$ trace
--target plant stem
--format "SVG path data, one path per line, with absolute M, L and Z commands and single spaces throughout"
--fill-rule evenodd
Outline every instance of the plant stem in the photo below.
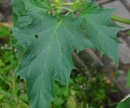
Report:
M 66 3 L 62 3 L 63 6 L 72 6 L 73 4 L 73 2 L 70 2 Z
M 71 12 L 73 11 L 69 8 L 63 7 L 61 8 L 67 10 L 70 12 Z
M 10 87 L 10 82 L 7 81 L 4 77 L 0 76 L 1 79 L 4 80 Z
M 65 3 L 62 3 L 63 6 L 72 6 L 73 4 L 73 2 L 69 2 Z M 51 4 L 51 6 L 55 6 L 55 4 Z
M 15 85 L 16 86 L 15 84 L 16 78 L 15 74 L 14 77 L 12 85 L 12 92 L 13 96 L 16 96 L 16 90 L 14 89 L 16 89 Z
M 117 21 L 125 24 L 130 24 L 130 19 L 123 18 L 118 16 L 112 15 L 111 18 L 111 20 Z

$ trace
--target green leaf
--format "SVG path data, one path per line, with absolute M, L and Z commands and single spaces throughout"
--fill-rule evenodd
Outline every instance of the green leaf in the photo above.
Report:
M 130 108 L 130 95 L 127 96 L 129 97 L 124 98 L 118 105 L 116 108 Z
M 8 27 L 4 26 L 0 26 L 0 38 L 9 38 L 11 36 L 11 32 L 10 32 Z
M 114 24 L 110 21 L 111 13 L 112 13 L 114 9 L 108 9 L 100 8 L 96 3 L 92 3 L 88 2 L 84 8 L 84 11 L 82 12 L 81 21 L 81 26 L 82 30 L 86 30 L 87 34 L 86 32 L 87 37 L 88 37 L 95 47 L 96 48 L 100 51 L 101 55 L 105 54 L 115 61 L 116 64 L 118 65 L 119 62 L 118 49 L 120 42 L 118 41 L 116 36 L 118 31 L 122 28 L 120 27 L 115 24 Z
M 18 16 L 25 10 L 25 6 L 23 0 L 16 0 L 18 1 L 14 0 L 11 0 L 13 9 L 13 18 L 12 16 L 14 24 L 15 27 L 18 21 Z
M 126 87 L 129 88 L 130 86 L 130 71 L 129 69 L 127 76 L 127 80 Z
M 109 19 L 112 10 L 106 9 L 98 9 L 99 7 L 97 5 L 89 3 L 84 7 L 85 10 L 83 11 L 82 16 L 75 18 L 72 16 L 64 17 L 60 17 L 52 16 L 47 14 L 46 9 L 49 10 L 46 6 L 48 6 L 47 3 L 42 0 L 19 0 L 16 2 L 13 0 L 13 6 L 14 16 L 17 16 L 16 22 L 14 21 L 16 26 L 12 29 L 13 35 L 17 40 L 16 46 L 18 50 L 17 55 L 19 58 L 19 66 L 16 74 L 20 75 L 20 77 L 26 81 L 27 87 L 27 92 L 29 103 L 31 108 L 48 108 L 51 102 L 55 96 L 54 91 L 54 81 L 57 80 L 63 84 L 68 85 L 70 77 L 71 70 L 75 68 L 72 61 L 71 52 L 75 49 L 78 51 L 82 50 L 86 48 L 97 48 L 102 54 L 106 54 L 113 59 L 118 64 L 118 46 L 120 42 L 117 40 L 116 35 L 117 31 L 121 28 L 111 23 Z M 89 35 L 85 37 L 83 30 L 86 30 Z M 21 3 L 21 9 L 18 9 L 18 3 Z M 45 6 L 39 3 L 47 4 Z
M 28 19 L 30 19 L 28 15 L 26 15 L 26 12 L 29 11 L 38 12 L 42 11 L 47 13 L 51 8 L 49 4 L 46 0 L 19 0 L 15 1 L 17 0 L 12 0 L 13 14 L 13 18 L 14 26 L 15 26 L 19 23 L 20 26 L 26 25 L 30 24 L 31 21 Z
M 13 12 L 17 14 L 17 15 L 22 13 L 25 9 L 25 5 L 23 0 L 19 0 L 15 1 L 17 0 L 12 0 Z
M 19 65 L 17 72 L 20 76 L 26 80 L 27 86 L 27 92 L 31 108 L 47 108 L 54 97 L 54 87 L 53 82 L 56 80 L 60 81 L 63 84 L 68 84 L 70 76 L 70 73 L 74 66 L 72 62 L 71 52 L 75 48 L 80 51 L 81 50 L 88 47 L 94 47 L 88 39 L 83 33 L 80 29 L 75 23 L 77 20 L 70 17 L 62 18 L 61 19 L 47 15 L 42 12 L 36 13 L 32 12 L 29 16 L 32 20 L 31 24 L 23 28 L 13 28 L 13 34 L 17 40 L 17 46 L 22 46 L 26 51 L 20 60 Z

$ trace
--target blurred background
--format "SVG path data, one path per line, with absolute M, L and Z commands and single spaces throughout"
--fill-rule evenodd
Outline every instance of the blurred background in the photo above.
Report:
M 123 24 L 115 22 L 119 25 L 125 28 L 117 34 L 118 38 L 122 43 L 120 44 L 119 51 L 120 62 L 118 70 L 116 69 L 115 64 L 112 60 L 104 55 L 101 59 L 99 52 L 91 49 L 86 49 L 77 54 L 74 51 L 72 54 L 74 63 L 78 70 L 72 70 L 71 77 L 69 87 L 61 86 L 59 82 L 55 82 L 55 87 L 56 97 L 50 107 L 51 108 L 115 108 L 122 98 L 123 98 L 130 93 L 130 82 L 127 76 L 128 72 L 130 68 L 130 25 Z M 18 77 L 14 73 L 17 68 L 18 64 L 15 55 L 16 50 L 12 44 L 12 38 L 10 29 L 13 25 L 11 18 L 12 13 L 11 2 L 10 0 L 0 0 L 0 108 L 29 108 L 27 98 L 25 87 L 26 86 L 25 82 Z M 119 16 L 124 17 L 130 19 L 130 0 L 92 0 L 97 2 L 101 7 L 108 8 L 116 8 L 113 14 Z

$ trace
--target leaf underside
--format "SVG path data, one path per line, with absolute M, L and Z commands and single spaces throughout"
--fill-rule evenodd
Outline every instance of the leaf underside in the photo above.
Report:
M 14 45 L 18 48 L 17 54 L 18 58 L 20 58 L 19 62 L 19 66 L 16 74 L 20 75 L 20 77 L 26 81 L 27 87 L 27 92 L 29 103 L 31 108 L 48 108 L 51 102 L 55 96 L 54 91 L 54 86 L 53 84 L 56 79 L 63 84 L 68 85 L 69 81 L 70 75 L 71 70 L 75 68 L 72 61 L 71 52 L 75 49 L 80 51 L 86 48 L 97 48 L 102 54 L 106 54 L 111 58 L 118 64 L 118 47 L 120 42 L 117 40 L 116 35 L 120 28 L 116 25 L 111 23 L 110 18 L 111 14 L 113 10 L 111 9 L 103 9 L 94 3 L 87 2 L 84 7 L 84 9 L 80 16 L 75 18 L 71 15 L 67 17 L 59 17 L 53 16 L 46 14 L 47 9 L 51 9 L 48 4 L 42 0 L 36 2 L 36 0 L 12 0 L 13 10 L 13 18 L 15 26 L 12 30 L 13 36 L 17 39 L 17 43 Z M 82 31 L 87 30 L 87 35 Z

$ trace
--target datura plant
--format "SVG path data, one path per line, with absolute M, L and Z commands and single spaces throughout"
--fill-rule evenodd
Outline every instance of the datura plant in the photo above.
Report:
M 13 17 L 14 26 L 12 29 L 12 35 L 17 41 L 15 44 L 17 51 L 16 55 L 19 60 L 19 65 L 16 74 L 26 81 L 26 89 L 28 97 L 28 101 L 31 108 L 49 108 L 51 101 L 55 98 L 54 88 L 54 84 L 55 80 L 59 81 L 62 84 L 67 85 L 69 84 L 70 74 L 75 67 L 72 61 L 71 51 L 75 50 L 80 51 L 86 48 L 98 49 L 102 56 L 104 54 L 113 59 L 118 67 L 119 60 L 118 51 L 118 47 L 120 43 L 116 37 L 117 33 L 122 28 L 114 24 L 110 19 L 112 18 L 116 20 L 115 16 L 112 17 L 111 15 L 114 9 L 105 9 L 98 6 L 95 2 L 91 2 L 87 0 L 77 0 L 73 2 L 66 2 L 59 0 L 54 0 L 50 1 L 44 0 L 12 0 L 13 13 Z M 121 18 L 118 17 L 119 22 L 120 20 Z M 129 19 L 128 21 L 125 23 L 129 23 Z

